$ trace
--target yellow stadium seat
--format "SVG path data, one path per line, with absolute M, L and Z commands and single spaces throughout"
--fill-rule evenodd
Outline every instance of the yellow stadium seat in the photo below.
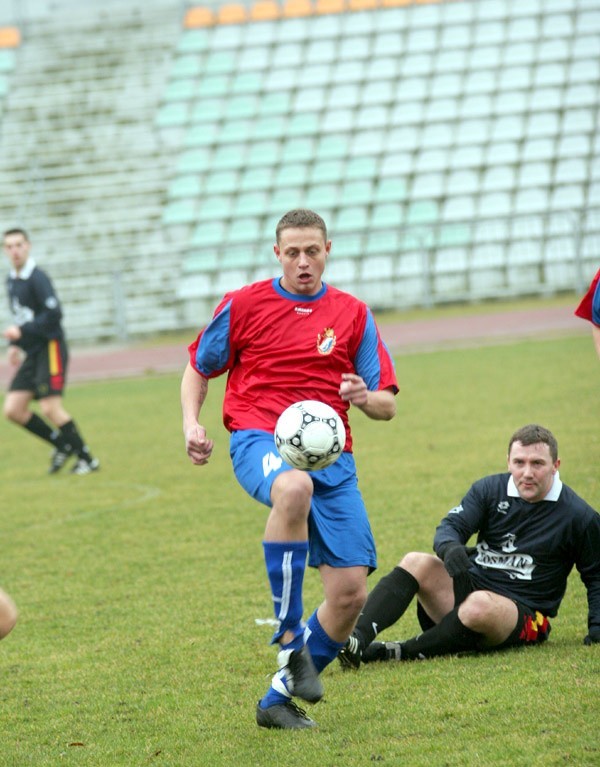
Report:
M 204 7 L 193 7 L 188 10 L 184 18 L 184 28 L 193 28 L 213 25 L 215 20 L 213 12 L 210 8 Z
M 326 14 L 335 14 L 340 13 L 346 10 L 347 6 L 346 0 L 316 0 L 315 10 L 317 14 L 323 15 Z
M 313 11 L 313 6 L 311 0 L 287 0 L 283 7 L 283 17 L 293 18 L 312 15 Z
M 247 8 L 240 4 L 235 3 L 222 6 L 217 13 L 218 24 L 237 24 L 246 22 L 248 18 Z
M 20 31 L 15 27 L 0 27 L 0 48 L 15 48 L 20 45 L 21 39 Z
M 253 21 L 268 21 L 277 19 L 280 17 L 281 13 L 279 4 L 273 0 L 259 0 L 250 8 L 250 19 Z

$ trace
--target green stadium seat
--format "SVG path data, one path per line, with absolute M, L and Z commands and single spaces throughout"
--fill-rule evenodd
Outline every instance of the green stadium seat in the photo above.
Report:
M 219 258 L 216 250 L 213 248 L 209 250 L 200 250 L 189 253 L 185 258 L 182 264 L 182 269 L 184 273 L 188 274 L 196 272 L 211 272 L 216 271 L 219 267 Z
M 244 165 L 249 168 L 266 165 L 273 165 L 277 163 L 280 155 L 280 146 L 276 143 L 272 141 L 260 141 L 249 145 L 244 161 Z
M 219 24 L 212 29 L 210 45 L 209 48 L 213 51 L 221 51 L 227 49 L 237 49 L 244 44 L 244 35 L 245 31 L 243 25 L 229 24 Z
M 188 224 L 196 220 L 197 206 L 195 200 L 189 199 L 184 199 L 168 203 L 163 209 L 162 220 L 165 225 Z
M 373 181 L 369 180 L 357 180 L 355 181 L 348 181 L 342 184 L 339 199 L 341 204 L 345 206 L 363 203 L 369 203 L 373 198 Z
M 439 213 L 439 209 L 436 203 L 430 201 L 412 202 L 407 206 L 405 213 L 406 226 L 421 226 L 426 224 L 430 224 L 438 220 Z
M 164 92 L 164 100 L 168 102 L 184 100 L 190 99 L 194 97 L 196 90 L 196 81 L 193 79 L 179 79 L 175 80 L 172 80 L 167 86 Z
M 230 170 L 239 168 L 243 166 L 247 160 L 246 154 L 247 148 L 246 144 L 226 144 L 221 146 L 217 146 L 211 156 L 211 170 Z
M 298 138 L 285 141 L 282 148 L 281 157 L 281 162 L 289 162 L 310 161 L 314 155 L 314 147 L 315 141 L 311 138 Z
M 203 77 L 199 82 L 197 86 L 197 96 L 200 98 L 205 98 L 219 96 L 224 96 L 228 93 L 230 84 L 230 79 L 229 75 L 224 75 L 214 75 Z
M 334 179 L 338 179 L 342 177 L 344 171 L 345 163 L 343 159 L 334 159 L 314 162 L 310 166 L 310 173 L 309 180 L 311 184 L 318 184 L 331 182 Z
M 333 111 L 342 108 L 354 107 L 360 103 L 360 99 L 361 87 L 358 83 L 333 86 L 330 90 L 328 97 L 328 108 Z
M 222 244 L 224 240 L 226 228 L 226 223 L 222 220 L 217 221 L 208 221 L 197 226 L 193 234 L 191 241 L 191 245 L 197 247 L 217 246 Z
M 210 31 L 206 29 L 188 29 L 183 32 L 177 44 L 177 48 L 178 52 L 183 54 L 188 53 L 195 53 L 204 51 L 209 46 L 210 38 Z
M 285 211 L 301 207 L 306 207 L 305 202 L 306 196 L 302 187 L 290 186 L 273 189 L 272 192 L 268 212 L 278 220 Z M 293 179 L 290 179 L 290 183 L 293 183 Z
M 330 208 L 338 205 L 339 197 L 339 185 L 331 181 L 328 183 L 322 183 L 318 186 L 309 188 L 306 194 L 306 207 L 319 211 L 325 207 Z
M 267 208 L 270 197 L 269 193 L 264 190 L 254 190 L 250 192 L 243 192 L 236 197 L 233 207 L 232 215 L 235 217 L 260 216 Z
M 235 70 L 237 65 L 235 54 L 233 51 L 223 50 L 212 50 L 205 57 L 202 63 L 202 73 L 208 75 L 229 73 Z
M 204 148 L 196 148 L 182 152 L 177 161 L 176 168 L 178 174 L 182 174 L 191 173 L 197 171 L 203 171 L 207 168 L 211 154 L 210 149 Z
M 402 204 L 398 203 L 386 203 L 374 206 L 371 213 L 370 224 L 372 228 L 383 228 L 401 226 L 404 220 L 404 209 Z
M 406 197 L 406 185 L 403 178 L 393 177 L 387 178 L 380 178 L 375 191 L 374 200 L 377 202 L 398 202 L 403 201 Z
M 386 126 L 389 121 L 387 106 L 375 106 L 371 105 L 357 111 L 355 119 L 355 125 L 358 130 L 372 128 L 380 128 Z
M 254 128 L 254 122 L 250 119 L 239 119 L 235 120 L 227 120 L 217 127 L 214 133 L 210 132 L 208 137 L 209 143 L 225 144 L 230 143 L 241 143 L 248 140 Z
M 365 255 L 362 234 L 351 234 L 340 231 L 336 228 L 335 235 L 333 241 L 333 263 L 338 260 L 350 258 L 356 258 Z
M 334 45 L 326 45 L 320 40 L 311 41 L 305 48 L 305 62 L 308 67 L 313 68 L 316 66 L 325 68 L 326 65 L 336 60 L 336 50 Z
M 197 215 L 197 220 L 202 221 L 224 219 L 228 218 L 232 213 L 234 198 L 233 194 L 229 195 L 222 194 L 220 195 L 213 195 L 204 197 L 199 205 Z
M 260 239 L 261 234 L 259 218 L 255 217 L 247 218 L 234 219 L 230 224 L 227 232 L 226 241 L 229 243 L 242 243 L 246 246 L 253 241 Z
M 319 130 L 319 117 L 317 112 L 308 112 L 306 113 L 292 114 L 287 124 L 285 132 L 287 136 L 293 137 L 298 136 L 313 136 L 318 134 Z
M 283 187 L 292 183 L 296 186 L 303 186 L 308 182 L 309 170 L 309 163 L 288 163 L 280 165 L 276 172 L 273 184 L 275 188 Z
M 184 102 L 177 102 L 177 103 L 163 104 L 159 109 L 156 116 L 156 124 L 160 127 L 171 127 L 184 125 L 188 121 L 190 109 L 188 103 Z
M 237 67 L 239 72 L 243 72 L 266 71 L 270 63 L 270 49 L 266 47 L 252 47 L 248 48 L 243 48 L 240 52 Z
M 258 113 L 262 116 L 267 117 L 273 115 L 286 115 L 291 111 L 292 97 L 292 91 L 287 92 L 269 93 L 261 94 Z
M 170 75 L 172 79 L 196 77 L 201 73 L 201 58 L 195 55 L 184 55 L 174 59 L 171 69 Z
M 359 103 L 363 105 L 384 104 L 390 103 L 394 100 L 395 84 L 394 80 L 382 80 L 369 78 L 368 82 L 362 89 L 361 95 Z
M 9 73 L 13 71 L 15 67 L 16 61 L 16 52 L 14 48 L 2 48 L 0 51 L 0 73 Z
M 199 196 L 201 189 L 201 183 L 200 178 L 196 175 L 187 175 L 185 176 L 175 178 L 169 187 L 168 194 L 169 198 L 192 197 Z
M 236 170 L 224 170 L 214 172 L 207 175 L 204 180 L 204 192 L 208 195 L 218 195 L 224 193 L 234 193 L 239 187 L 240 173 Z
M 203 98 L 195 101 L 191 112 L 190 123 L 216 122 L 222 118 L 227 102 L 222 98 Z
M 379 163 L 378 157 L 368 156 L 360 156 L 356 157 L 350 157 L 344 167 L 343 174 L 340 173 L 339 176 L 343 175 L 347 179 L 375 179 Z
M 529 162 L 519 165 L 517 175 L 517 188 L 540 187 L 549 186 L 552 182 L 552 163 L 543 161 L 538 162 Z
M 337 232 L 349 232 L 367 228 L 369 220 L 368 206 L 364 205 L 353 205 L 338 210 L 333 222 L 333 226 Z
M 221 134 L 221 127 L 219 122 L 206 122 L 206 123 L 190 125 L 185 137 L 185 147 L 210 146 L 214 144 L 216 140 Z
M 393 228 L 382 231 L 373 231 L 367 235 L 365 246 L 365 255 L 384 253 L 388 253 L 397 254 L 400 249 L 400 232 L 398 228 Z
M 247 168 L 242 175 L 239 184 L 239 189 L 244 192 L 256 190 L 269 189 L 273 184 L 274 168 L 270 167 Z
M 347 153 L 349 148 L 350 140 L 348 135 L 337 133 L 328 135 L 324 135 L 317 141 L 316 152 L 315 156 L 316 160 L 323 160 L 344 157 Z
M 233 76 L 230 88 L 231 88 L 230 93 L 234 94 L 249 93 L 259 93 L 262 88 L 262 74 L 259 72 L 239 72 Z

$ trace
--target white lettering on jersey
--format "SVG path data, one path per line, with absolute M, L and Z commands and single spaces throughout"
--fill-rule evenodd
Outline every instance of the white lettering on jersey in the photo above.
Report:
M 280 469 L 283 462 L 281 457 L 277 455 L 272 452 L 268 452 L 263 458 L 263 474 L 266 478 L 272 471 L 276 471 Z
M 31 308 L 21 305 L 17 298 L 13 296 L 11 308 L 14 322 L 15 324 L 20 327 L 25 324 L 34 320 L 34 312 Z
M 475 558 L 475 562 L 482 567 L 492 569 L 504 571 L 511 579 L 526 580 L 531 580 L 532 575 L 535 565 L 532 556 L 521 553 L 514 553 L 514 536 L 504 544 L 502 553 L 492 550 L 487 543 L 483 541 L 477 544 L 477 554 Z
M 463 511 L 463 507 L 462 505 L 458 505 L 450 510 L 448 513 L 449 514 L 458 514 Z

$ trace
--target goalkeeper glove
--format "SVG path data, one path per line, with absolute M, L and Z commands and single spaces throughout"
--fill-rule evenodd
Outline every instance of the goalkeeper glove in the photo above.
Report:
M 457 542 L 450 542 L 443 545 L 439 550 L 439 554 L 450 577 L 455 578 L 468 572 L 470 565 L 470 560 L 469 555 L 477 549 L 474 547 L 467 547 Z

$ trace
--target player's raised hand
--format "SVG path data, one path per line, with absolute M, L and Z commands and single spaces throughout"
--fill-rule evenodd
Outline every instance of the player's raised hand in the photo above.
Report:
M 366 383 L 359 375 L 352 373 L 343 373 L 339 391 L 340 397 L 344 400 L 349 402 L 354 405 L 359 406 L 367 404 L 368 392 Z
M 194 465 L 205 465 L 212 454 L 214 444 L 212 440 L 206 439 L 206 429 L 202 426 L 198 424 L 191 427 L 185 431 L 186 452 Z

